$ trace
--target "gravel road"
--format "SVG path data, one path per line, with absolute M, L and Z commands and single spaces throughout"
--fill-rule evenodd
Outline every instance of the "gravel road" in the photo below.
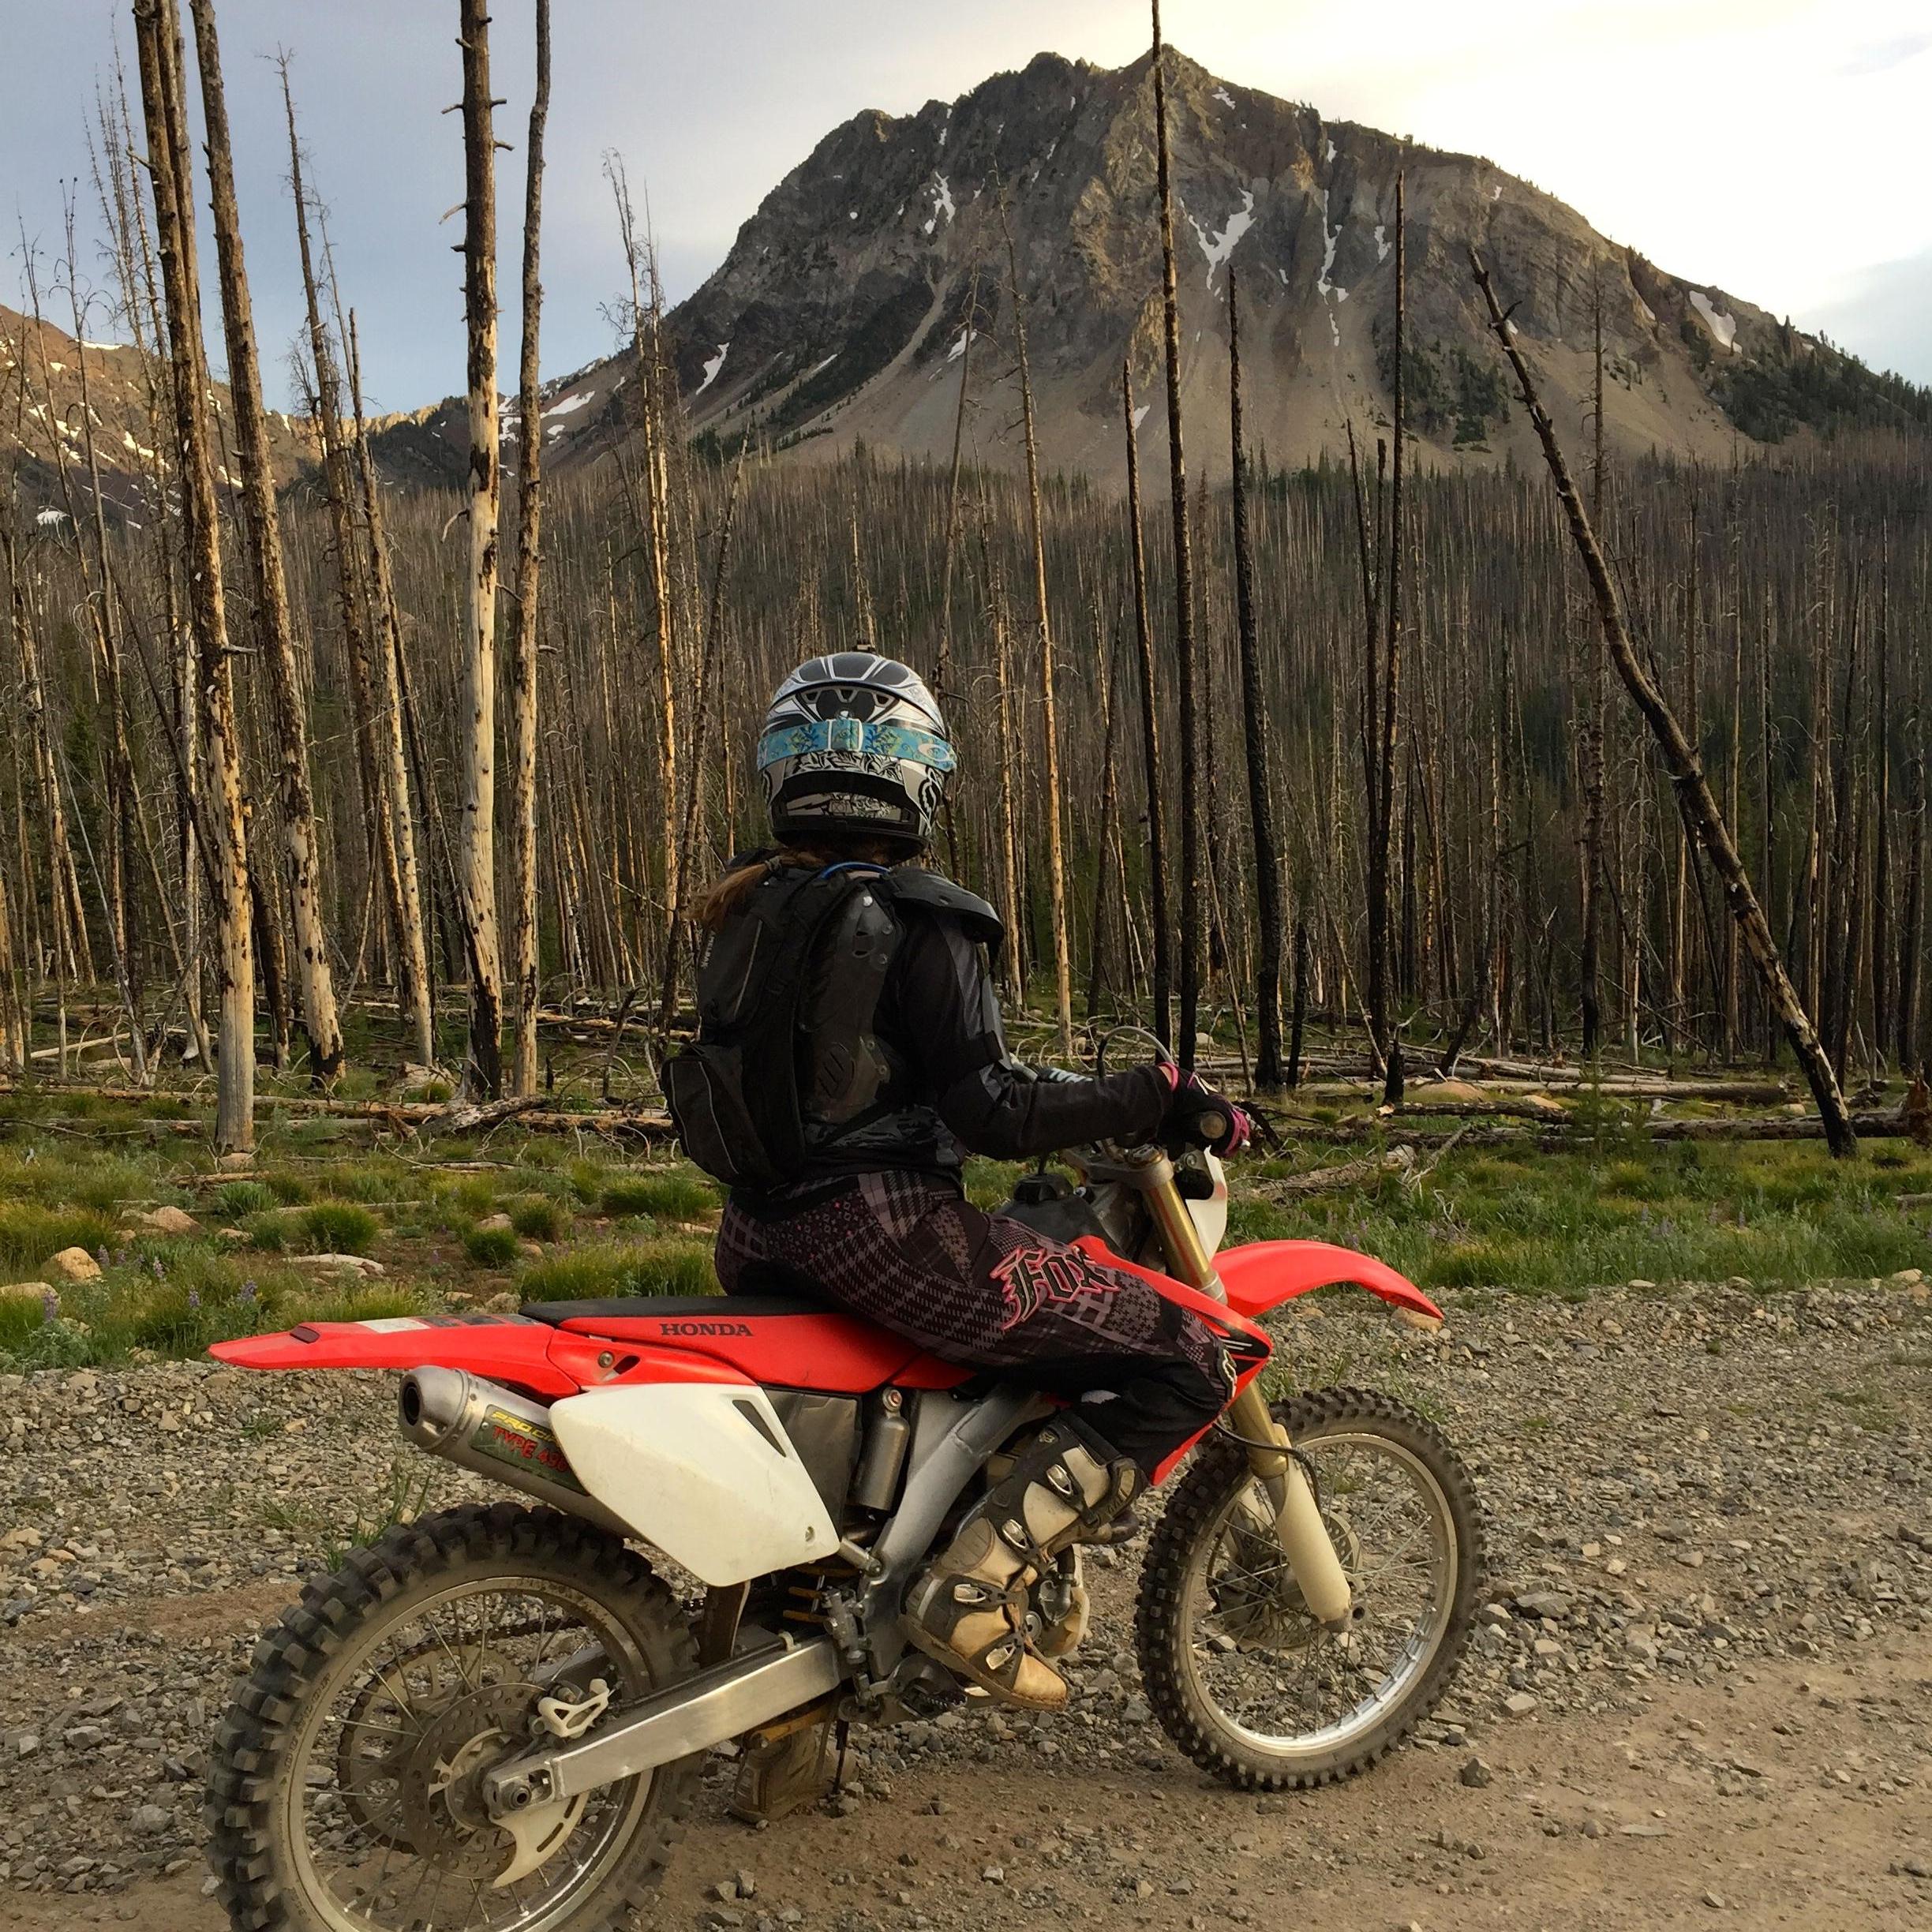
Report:
M 1097 1574 L 1100 1628 L 1076 1665 L 1073 1710 L 1040 1723 L 979 1710 L 878 1737 L 857 1754 L 855 1786 L 824 1810 L 753 1833 L 722 1817 L 729 1766 L 721 1763 L 656 1920 L 722 1929 L 994 1926 L 1085 1923 L 1193 1929 L 1321 1914 L 1344 1927 L 1628 1927 L 1713 1923 L 1841 1928 L 1932 1923 L 1932 1291 L 1906 1279 L 1760 1297 L 1745 1286 L 1606 1293 L 1585 1304 L 1464 1296 L 1441 1339 L 1418 1338 L 1334 1297 L 1286 1323 L 1282 1355 L 1311 1385 L 1343 1380 L 1387 1387 L 1442 1420 L 1476 1466 L 1496 1523 L 1496 1566 L 1470 1660 L 1419 1744 L 1339 1791 L 1257 1800 L 1209 1784 L 1150 1723 L 1127 1644 L 1135 1544 Z M 51 1928 L 144 1921 L 151 1932 L 219 1932 L 200 1862 L 198 1808 L 205 1739 L 258 1627 L 363 1524 L 473 1492 L 466 1477 L 400 1450 L 387 1378 L 256 1377 L 198 1364 L 0 1379 L 0 1927 Z

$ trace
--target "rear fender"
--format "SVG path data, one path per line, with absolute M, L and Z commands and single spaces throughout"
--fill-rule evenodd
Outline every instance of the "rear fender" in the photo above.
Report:
M 358 1321 L 305 1323 L 289 1331 L 215 1343 L 208 1352 L 216 1359 L 234 1366 L 268 1370 L 365 1369 L 404 1371 L 428 1366 L 459 1368 L 484 1379 L 525 1388 L 540 1396 L 558 1397 L 575 1393 L 582 1384 L 569 1367 L 552 1358 L 550 1345 L 556 1332 L 548 1325 L 514 1315 L 400 1316 Z
M 1443 1321 L 1442 1310 L 1406 1278 L 1377 1259 L 1332 1244 L 1310 1240 L 1280 1240 L 1252 1243 L 1222 1252 L 1216 1259 L 1216 1267 L 1232 1308 L 1253 1320 L 1295 1297 L 1327 1286 L 1349 1285 L 1361 1287 L 1390 1305 L 1414 1325 L 1433 1328 Z

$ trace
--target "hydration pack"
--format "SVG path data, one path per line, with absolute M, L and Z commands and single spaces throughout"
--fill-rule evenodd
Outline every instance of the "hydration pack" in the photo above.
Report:
M 960 919 L 975 941 L 997 946 L 1002 931 L 990 907 L 948 881 L 922 870 L 847 863 L 815 874 L 782 867 L 755 886 L 710 942 L 698 971 L 698 1038 L 667 1061 L 664 1087 L 683 1151 L 702 1170 L 731 1186 L 760 1193 L 788 1185 L 844 1141 L 852 1158 L 869 1137 L 930 1136 L 938 1127 L 929 1106 L 888 1100 L 902 1070 L 897 1056 L 873 1033 L 874 1017 L 902 927 L 893 914 L 900 905 L 918 905 Z

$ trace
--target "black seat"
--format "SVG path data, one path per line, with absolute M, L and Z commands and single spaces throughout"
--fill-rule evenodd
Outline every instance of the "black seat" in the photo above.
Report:
M 830 1312 L 823 1300 L 799 1296 L 762 1295 L 647 1296 L 526 1303 L 519 1311 L 525 1317 L 560 1327 L 574 1320 L 713 1318 L 723 1314 L 744 1318 L 825 1314 Z

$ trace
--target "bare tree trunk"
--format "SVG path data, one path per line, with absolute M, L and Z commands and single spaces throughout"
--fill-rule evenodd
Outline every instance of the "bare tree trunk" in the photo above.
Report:
M 1588 576 L 1612 659 L 1663 753 L 1686 824 L 1702 842 L 1722 882 L 1744 940 L 1813 1094 L 1831 1151 L 1841 1157 L 1856 1152 L 1856 1136 L 1843 1095 L 1811 1020 L 1796 994 L 1770 929 L 1693 746 L 1634 649 L 1607 564 L 1571 477 L 1552 422 L 1538 398 L 1530 372 L 1480 255 L 1471 250 L 1471 264 L 1489 313 L 1492 328 L 1510 362 Z
M 1237 277 L 1230 264 L 1228 275 L 1233 541 L 1249 796 L 1260 932 L 1256 979 L 1258 1044 L 1254 1076 L 1259 1087 L 1273 1090 L 1282 1084 L 1280 995 L 1282 930 L 1280 867 L 1275 823 L 1267 698 L 1259 657 L 1242 421 Z
M 1926 698 L 1923 622 L 1913 626 L 1909 732 L 1905 777 L 1905 832 L 1908 840 L 1907 885 L 1900 938 L 1900 988 L 1896 1007 L 1896 1056 L 1900 1069 L 1915 1075 L 1922 1070 L 1924 1056 L 1921 1010 L 1927 821 L 1924 710 Z
M 290 865 L 289 888 L 302 1020 L 309 1036 L 314 1078 L 321 1084 L 332 1081 L 343 1068 L 344 1051 L 321 906 L 318 845 L 306 723 L 276 506 L 258 352 L 236 199 L 230 135 L 213 0 L 191 0 L 201 80 L 221 301 L 241 469 L 245 527 L 256 598 L 260 648 L 265 661 L 277 740 L 281 812 Z
M 1065 867 L 1062 795 L 1054 647 L 1048 603 L 1047 577 L 1034 410 L 1028 356 L 1024 302 L 1004 187 L 999 191 L 999 213 L 1007 251 L 1023 409 L 1039 667 L 1047 830 L 1046 851 L 1050 922 L 1054 962 L 1056 1004 L 1061 1053 L 1069 1060 L 1074 1056 L 1069 945 Z
M 120 643 L 114 602 L 108 590 L 110 567 L 105 511 L 89 378 L 89 355 L 76 259 L 74 204 L 69 194 L 64 208 L 69 286 L 73 320 L 83 445 L 90 484 L 98 597 L 93 600 L 103 687 L 101 700 L 107 715 L 104 900 L 110 942 L 131 1000 L 134 953 L 127 848 L 133 799 L 133 776 L 122 692 Z M 138 1019 L 135 1019 L 136 1052 L 140 1054 Z
M 1586 680 L 1581 779 L 1585 798 L 1580 871 L 1581 939 L 1579 962 L 1582 1050 L 1586 1060 L 1594 1060 L 1601 1050 L 1602 1033 L 1600 939 L 1604 880 L 1603 861 L 1605 765 L 1606 663 L 1600 631 L 1583 654 Z M 1601 278 L 1593 270 L 1592 290 L 1593 350 L 1592 517 L 1601 524 L 1605 468 L 1603 319 Z
M 1406 226 L 1403 175 L 1398 172 L 1396 193 L 1394 408 L 1387 561 L 1382 601 L 1385 625 L 1384 657 L 1380 682 L 1381 713 L 1376 754 L 1376 794 L 1371 803 L 1372 821 L 1368 868 L 1368 1004 L 1371 1022 L 1384 1064 L 1384 1104 L 1399 1105 L 1404 1087 L 1398 1030 L 1391 1019 L 1389 979 L 1391 942 L 1390 877 L 1394 817 L 1394 782 L 1399 717 L 1401 624 L 1399 597 L 1403 531 L 1401 515 L 1405 428 Z
M 665 930 L 671 930 L 671 912 L 679 900 L 678 840 L 680 815 L 678 715 L 680 692 L 670 564 L 666 477 L 662 442 L 665 428 L 659 408 L 655 316 L 646 308 L 644 278 L 640 273 L 642 252 L 622 163 L 613 155 L 605 167 L 613 191 L 631 285 L 634 367 L 637 390 L 648 540 L 656 627 L 659 717 L 659 790 L 662 813 L 661 841 Z
M 335 346 L 324 319 L 310 243 L 308 208 L 286 56 L 280 62 L 290 155 L 290 177 L 323 460 L 322 476 L 335 555 L 338 604 L 349 671 L 357 756 L 373 870 L 398 972 L 399 991 L 407 1002 L 408 915 L 397 851 L 396 811 L 378 751 L 376 680 L 361 589 L 348 451 L 344 446 L 339 371 Z
M 1194 593 L 1183 440 L 1180 335 L 1164 65 L 1159 0 L 1152 0 L 1152 66 L 1156 122 L 1158 193 L 1163 263 L 1163 313 L 1175 582 L 1177 683 L 1180 724 L 1181 859 L 1178 983 L 1178 1058 L 1185 1069 L 1194 1065 L 1208 906 L 1201 874 L 1204 844 L 1200 704 L 1195 651 Z
M 1152 945 L 1153 1032 L 1164 1045 L 1171 1045 L 1173 977 L 1165 822 L 1165 799 L 1159 719 L 1159 698 L 1149 606 L 1140 490 L 1136 424 L 1129 356 L 1122 360 L 1122 396 L 1127 456 L 1128 515 L 1134 601 L 1144 773 L 1147 801 L 1147 844 Z
M 958 544 L 959 504 L 964 428 L 968 410 L 973 343 L 977 330 L 979 282 L 976 267 L 964 324 L 960 382 L 949 471 L 945 530 L 939 602 L 940 629 L 935 660 L 934 693 L 943 707 L 952 701 L 952 590 Z
M 537 623 L 539 592 L 541 429 L 538 351 L 541 301 L 539 251 L 544 137 L 550 86 L 549 0 L 536 0 L 536 88 L 530 117 L 523 242 L 515 618 L 510 650 L 510 734 L 512 749 L 511 819 L 511 961 L 515 1042 L 510 1088 L 517 1095 L 537 1091 L 537 1017 L 539 996 L 536 808 L 537 736 Z
M 391 571 L 383 508 L 365 417 L 355 312 L 347 313 L 348 363 L 356 453 L 373 581 L 375 612 L 381 631 L 376 657 L 377 759 L 391 804 L 397 872 L 401 889 L 400 964 L 402 1000 L 412 1020 L 414 1053 L 417 1065 L 434 1063 L 434 1005 L 406 738 L 402 627 Z M 425 809 L 437 813 L 436 800 L 425 788 Z
M 470 1066 L 465 1083 L 493 1100 L 500 1093 L 502 988 L 495 874 L 494 796 L 496 608 L 500 481 L 496 344 L 495 147 L 489 75 L 487 0 L 459 0 L 463 77 L 462 111 L 466 162 L 465 300 L 467 332 L 469 459 L 469 565 L 465 588 L 464 765 L 459 880 L 460 912 L 471 980 Z
M 21 970 L 9 904 L 5 867 L 0 867 L 0 1069 L 17 1075 L 25 1075 L 30 1069 L 27 1024 L 29 1012 L 24 975 Z
M 1875 713 L 1873 737 L 1875 852 L 1869 904 L 1872 925 L 1871 948 L 1872 1042 L 1874 1054 L 1885 1052 L 1893 1035 L 1891 910 L 1894 903 L 1891 837 L 1891 721 L 1889 556 L 1882 563 L 1874 695 Z
M 223 1151 L 245 1151 L 253 1146 L 254 971 L 245 816 L 222 573 L 219 524 L 207 409 L 210 384 L 201 333 L 193 216 L 192 152 L 188 138 L 179 19 L 174 0 L 137 0 L 135 12 L 157 232 L 167 306 L 181 485 L 197 650 L 196 680 L 203 738 L 202 756 L 212 796 L 205 818 L 212 828 L 219 925 L 220 1005 L 215 1141 Z

